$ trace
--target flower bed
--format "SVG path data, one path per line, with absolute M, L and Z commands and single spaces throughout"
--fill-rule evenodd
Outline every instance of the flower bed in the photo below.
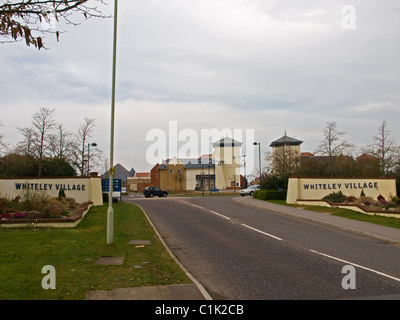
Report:
M 340 192 L 330 194 L 323 198 L 323 199 L 332 206 L 353 206 L 357 207 L 366 212 L 373 213 L 381 213 L 400 214 L 400 199 L 396 196 L 390 199 L 386 200 L 383 196 L 379 195 L 376 199 L 369 197 L 363 196 L 356 198 L 351 196 L 347 197 Z
M 15 199 L 11 201 L 3 199 L 0 200 L 0 225 L 32 225 L 36 226 L 39 224 L 46 224 L 47 227 L 51 223 L 74 223 L 80 220 L 84 215 L 92 203 L 93 202 L 86 202 L 81 204 L 77 204 L 74 199 L 56 198 L 48 199 L 39 205 L 33 205 L 30 203 L 20 203 L 19 199 Z

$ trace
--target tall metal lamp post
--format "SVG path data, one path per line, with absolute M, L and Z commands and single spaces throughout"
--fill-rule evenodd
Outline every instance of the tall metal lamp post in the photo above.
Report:
M 260 184 L 261 182 L 261 153 L 260 148 L 261 150 L 260 143 L 261 142 L 253 142 L 253 145 L 257 145 L 258 143 L 259 149 L 259 170 Z
M 244 163 L 244 172 L 245 184 L 245 188 L 247 188 L 247 183 L 246 168 L 246 155 L 242 155 L 241 157 L 243 157 Z
M 87 176 L 90 176 L 90 164 L 89 166 L 90 158 L 90 146 L 94 146 L 93 147 L 97 146 L 97 143 L 89 143 L 88 146 L 88 153 L 87 168 Z
M 109 195 L 108 199 L 109 205 L 107 213 L 107 245 L 113 244 L 113 225 L 114 213 L 112 205 L 113 183 L 113 178 L 115 173 L 115 169 L 113 165 L 114 143 L 114 125 L 115 103 L 115 93 L 116 71 L 116 58 L 117 36 L 117 24 L 118 4 L 118 0 L 114 0 L 114 15 L 113 50 L 112 77 L 112 90 L 111 113 L 111 123 L 110 146 L 110 159 L 109 182 Z

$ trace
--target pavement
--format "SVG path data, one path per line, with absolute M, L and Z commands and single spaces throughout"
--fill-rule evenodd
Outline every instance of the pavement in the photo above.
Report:
M 206 300 L 206 298 L 195 284 L 183 284 L 181 285 L 153 286 L 121 288 L 110 290 L 104 290 L 90 291 L 87 295 L 86 300 Z
M 382 226 L 371 223 L 349 219 L 292 207 L 279 205 L 262 200 L 260 200 L 245 196 L 246 197 L 235 197 L 231 200 L 240 204 L 253 207 L 271 212 L 287 215 L 292 217 L 306 220 L 373 238 L 378 240 L 396 244 L 400 244 L 400 229 Z M 211 297 L 197 280 L 193 278 L 174 256 L 166 245 L 161 237 L 159 236 L 164 245 L 171 255 L 180 266 L 189 276 L 193 280 L 194 284 L 161 286 L 154 286 L 123 288 L 119 288 L 108 291 L 104 290 L 90 291 L 87 295 L 86 300 L 212 300 Z

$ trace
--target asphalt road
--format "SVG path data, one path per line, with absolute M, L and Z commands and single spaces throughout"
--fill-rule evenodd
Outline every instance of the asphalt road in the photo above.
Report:
M 324 299 L 400 299 L 400 246 L 299 219 L 246 206 L 231 201 L 230 197 L 176 197 L 145 199 L 139 196 L 129 196 L 124 199 L 138 204 L 146 213 L 172 252 L 192 275 L 201 283 L 213 299 L 249 300 Z

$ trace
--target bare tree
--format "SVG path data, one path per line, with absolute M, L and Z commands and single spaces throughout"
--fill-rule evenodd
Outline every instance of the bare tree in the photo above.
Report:
M 399 154 L 400 148 L 390 136 L 391 132 L 387 121 L 382 121 L 378 128 L 377 134 L 373 138 L 374 142 L 370 145 L 365 148 L 364 151 L 369 154 L 375 156 L 378 160 L 379 164 L 380 174 L 387 175 L 394 170 L 399 160 Z
M 88 5 L 89 0 L 5 0 L 0 6 L 0 37 L 4 39 L 2 42 L 9 42 L 13 41 L 24 40 L 28 46 L 32 45 L 39 49 L 44 48 L 43 36 L 34 35 L 34 31 L 42 35 L 48 33 L 55 33 L 58 42 L 60 30 L 55 30 L 53 24 L 49 29 L 49 24 L 53 21 L 57 22 L 63 20 L 68 24 L 78 25 L 78 23 L 72 21 L 70 17 L 73 13 L 79 13 L 83 15 L 85 19 L 93 17 L 103 17 L 97 7 Z M 103 0 L 94 0 L 103 5 Z
M 75 147 L 75 144 L 73 140 L 73 134 L 65 129 L 62 124 L 58 124 L 55 129 L 51 141 L 51 152 L 53 157 L 61 159 L 65 159 L 69 161 L 72 160 L 71 156 L 73 151 Z
M 5 151 L 7 148 L 7 146 L 5 142 L 5 138 L 4 134 L 0 133 L 0 155 L 4 153 L 4 149 Z M 3 126 L 0 122 L 0 127 L 4 127 Z
M 335 168 L 335 163 L 337 159 L 340 155 L 350 154 L 354 146 L 354 145 L 341 138 L 345 135 L 345 132 L 339 131 L 338 127 L 336 122 L 327 122 L 326 126 L 323 130 L 323 139 L 318 146 L 315 152 L 328 157 L 327 166 L 328 164 L 328 171 L 331 176 L 334 176 Z
M 90 149 L 90 155 L 87 154 L 89 144 L 94 143 L 91 140 L 95 127 L 95 119 L 85 117 L 84 121 L 78 129 L 78 131 L 75 135 L 75 140 L 76 148 L 74 154 L 74 159 L 73 164 L 81 175 L 85 175 L 88 159 L 92 165 L 96 165 L 101 156 L 100 150 L 96 149 Z
M 33 141 L 37 157 L 39 161 L 39 169 L 38 176 L 41 177 L 42 171 L 43 158 L 45 154 L 49 149 L 51 144 L 51 139 L 50 139 L 52 131 L 56 125 L 56 121 L 54 119 L 54 113 L 55 109 L 51 109 L 42 107 L 39 111 L 33 114 L 33 120 L 32 124 L 33 126 L 33 133 L 35 138 Z
M 23 140 L 19 142 L 18 143 L 15 148 L 15 152 L 22 155 L 35 156 L 35 149 L 34 147 L 35 133 L 33 128 L 24 127 L 26 128 L 17 128 L 20 133 L 22 134 L 23 138 Z
M 109 163 L 108 158 L 105 158 L 103 161 L 102 172 L 103 174 L 107 174 L 107 173 L 110 168 L 110 167 Z M 107 176 L 108 178 L 108 175 Z
M 290 146 L 290 144 L 285 144 L 280 147 L 276 149 L 273 153 L 269 152 L 265 152 L 265 159 L 270 163 L 272 163 L 272 169 L 271 171 L 275 174 L 279 176 L 287 176 L 296 172 L 297 172 L 300 166 L 301 156 L 300 150 L 295 149 Z

